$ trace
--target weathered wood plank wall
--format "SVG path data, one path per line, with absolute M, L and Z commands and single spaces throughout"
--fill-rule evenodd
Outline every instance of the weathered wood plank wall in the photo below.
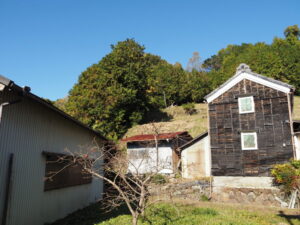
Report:
M 212 174 L 225 176 L 268 176 L 272 165 L 276 163 L 284 163 L 293 157 L 293 150 L 289 115 L 287 94 L 254 82 L 245 79 L 224 93 L 209 104 L 210 128 L 212 163 Z M 242 150 L 241 145 L 241 132 L 246 132 L 253 131 L 257 132 L 258 150 Z M 254 96 L 255 108 L 255 113 L 239 114 L 238 103 L 238 97 Z

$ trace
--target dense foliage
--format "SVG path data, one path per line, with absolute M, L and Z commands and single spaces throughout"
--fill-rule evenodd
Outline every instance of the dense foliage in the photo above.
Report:
M 300 160 L 290 160 L 292 161 L 288 163 L 275 165 L 271 172 L 272 176 L 273 176 L 276 183 L 282 185 L 283 185 L 284 190 L 289 193 L 290 192 L 294 190 L 299 190 L 300 192 Z
M 107 55 L 98 63 L 91 66 L 80 75 L 78 82 L 69 93 L 68 100 L 65 106 L 66 111 L 76 118 L 112 139 L 116 139 L 123 135 L 129 128 L 143 120 L 146 114 L 154 108 L 160 108 L 169 106 L 173 104 L 179 104 L 191 101 L 201 101 L 207 92 L 202 90 L 201 85 L 203 85 L 207 91 L 209 79 L 207 74 L 196 71 L 189 73 L 183 70 L 180 64 L 171 65 L 157 56 L 145 53 L 144 48 L 132 39 L 128 39 L 112 46 L 112 51 Z
M 275 38 L 271 44 L 262 43 L 234 45 L 229 45 L 210 58 L 201 63 L 199 53 L 195 54 L 189 61 L 188 70 L 184 70 L 179 63 L 173 65 L 157 56 L 144 52 L 145 48 L 132 39 L 119 42 L 112 46 L 112 51 L 97 63 L 89 67 L 81 75 L 69 94 L 67 103 L 57 102 L 61 109 L 65 110 L 76 118 L 102 133 L 109 138 L 116 139 L 120 138 L 129 128 L 135 124 L 143 122 L 145 115 L 159 109 L 174 105 L 179 105 L 192 102 L 202 102 L 204 96 L 231 77 L 240 63 L 247 63 L 254 72 L 262 74 L 295 86 L 298 95 L 300 92 L 300 31 L 297 25 L 287 27 L 284 32 L 285 38 Z
M 213 88 L 221 84 L 233 75 L 237 67 L 241 63 L 247 63 L 253 71 L 290 84 L 295 86 L 298 94 L 300 90 L 300 43 L 299 39 L 300 31 L 297 25 L 288 27 L 284 32 L 285 39 L 275 37 L 271 45 L 264 43 L 249 44 L 233 45 L 229 45 L 225 48 L 219 51 L 218 54 L 204 61 L 203 66 L 210 71 L 209 73 L 213 80 Z
M 146 93 L 147 85 L 146 81 L 147 71 L 149 67 L 149 61 L 144 52 L 144 48 L 131 39 L 129 39 L 112 46 L 112 52 L 107 55 L 98 63 L 91 66 L 80 75 L 78 82 L 69 93 L 69 99 L 66 105 L 66 109 L 69 113 L 95 129 L 100 131 L 105 135 L 113 139 L 117 139 L 120 135 L 125 133 L 128 128 L 142 120 L 144 115 L 148 108 L 148 103 L 146 99 Z

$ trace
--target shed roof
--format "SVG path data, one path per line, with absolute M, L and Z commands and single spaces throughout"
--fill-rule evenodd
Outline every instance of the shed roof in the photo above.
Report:
M 22 96 L 27 97 L 33 100 L 34 101 L 39 103 L 51 110 L 59 114 L 65 118 L 92 132 L 102 139 L 105 140 L 107 140 L 102 134 L 97 131 L 96 131 L 79 121 L 74 118 L 68 114 L 59 109 L 52 104 L 48 102 L 42 98 L 30 92 L 30 88 L 25 86 L 23 88 L 14 83 L 15 82 L 1 75 L 0 76 L 0 84 L 4 85 L 4 86 L 16 91 L 22 94 Z M 1 92 L 1 88 L 0 90 Z
M 208 136 L 208 131 L 204 132 L 200 134 L 193 139 L 183 145 L 178 148 L 180 151 L 181 151 L 187 148 L 188 147 L 189 147 L 194 144 L 201 140 L 207 136 Z
M 134 136 L 122 139 L 121 141 L 126 142 L 131 142 L 146 141 L 150 141 L 155 140 L 155 136 L 156 138 L 156 140 L 163 140 L 176 138 L 179 136 L 183 136 L 190 137 L 189 133 L 186 131 L 179 131 L 181 132 L 166 133 L 162 133 L 157 135 L 151 134 L 136 135 Z
M 249 66 L 243 63 L 237 67 L 237 69 L 236 74 L 216 89 L 204 97 L 208 103 L 212 101 L 228 90 L 243 79 L 247 79 L 261 84 L 278 90 L 283 92 L 288 93 L 294 90 L 293 86 L 288 84 L 259 74 L 252 72 Z

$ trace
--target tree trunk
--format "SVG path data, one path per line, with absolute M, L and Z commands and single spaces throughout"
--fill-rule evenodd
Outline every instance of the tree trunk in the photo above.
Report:
M 138 217 L 135 215 L 133 216 L 132 217 L 132 225 L 137 225 L 138 221 Z
M 167 104 L 165 91 L 163 91 L 163 95 L 164 99 L 165 108 L 167 108 Z

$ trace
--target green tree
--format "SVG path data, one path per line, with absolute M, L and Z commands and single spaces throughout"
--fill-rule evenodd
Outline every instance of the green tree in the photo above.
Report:
M 116 139 L 123 135 L 129 127 L 141 121 L 149 107 L 146 96 L 147 83 L 146 80 L 150 59 L 155 60 L 159 60 L 155 57 L 151 57 L 144 53 L 144 47 L 140 45 L 132 39 L 128 39 L 111 46 L 112 52 L 107 55 L 98 63 L 91 66 L 81 74 L 78 81 L 74 86 L 69 93 L 69 98 L 66 107 L 67 112 L 91 127 L 101 132 L 108 137 L 112 139 Z
M 284 34 L 287 40 L 291 41 L 289 42 L 294 42 L 299 39 L 300 35 L 300 30 L 298 26 L 299 25 L 292 25 L 294 26 L 290 26 L 285 29 Z
M 299 29 L 297 25 L 295 25 L 287 28 L 284 33 L 285 35 L 285 39 L 279 38 L 274 38 L 273 42 L 269 45 L 264 43 L 234 45 L 230 45 L 219 51 L 217 55 L 213 56 L 205 61 L 203 66 L 210 70 L 209 74 L 212 80 L 211 81 L 212 88 L 215 88 L 231 77 L 235 72 L 237 66 L 241 63 L 245 63 L 249 65 L 253 71 L 293 85 L 296 87 L 297 94 L 300 94 L 300 52 Z
M 180 64 L 171 65 L 165 61 L 161 61 L 161 62 L 153 67 L 151 73 L 148 77 L 148 95 L 150 103 L 152 106 L 161 108 L 169 106 L 173 104 L 180 104 L 183 100 L 184 97 L 180 95 L 180 92 L 184 78 L 185 71 L 182 68 Z

